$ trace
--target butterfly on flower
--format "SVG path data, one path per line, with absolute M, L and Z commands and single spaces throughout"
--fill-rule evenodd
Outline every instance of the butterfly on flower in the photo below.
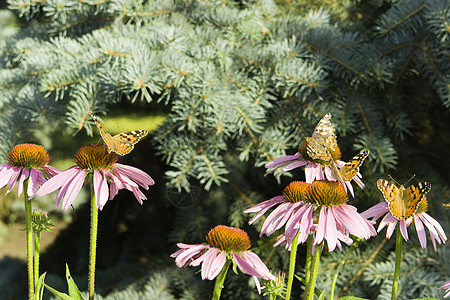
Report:
M 311 137 L 306 137 L 307 146 L 306 150 L 309 157 L 314 160 L 322 160 L 329 164 L 333 178 L 342 183 L 349 181 L 359 172 L 359 168 L 365 159 L 369 154 L 368 150 L 363 151 L 354 157 L 341 168 L 337 168 L 333 154 L 340 153 L 336 137 L 334 124 L 331 121 L 331 114 L 327 113 L 317 124 Z
M 122 156 L 128 154 L 133 150 L 134 146 L 140 139 L 148 134 L 148 130 L 138 130 L 121 133 L 113 136 L 110 134 L 104 131 L 102 127 L 92 112 L 89 109 L 89 113 L 93 119 L 100 132 L 102 138 L 108 148 L 108 154 L 112 151 Z
M 362 152 L 355 156 L 342 167 L 338 170 L 335 166 L 334 161 L 333 163 L 334 167 L 331 168 L 333 177 L 337 180 L 341 182 L 350 181 L 359 171 L 359 167 L 361 166 L 365 159 L 369 154 L 369 150 L 366 150 Z
M 383 179 L 379 179 L 377 182 L 378 189 L 382 192 L 384 199 L 388 202 L 388 206 L 391 213 L 396 219 L 407 219 L 411 217 L 417 210 L 421 201 L 425 198 L 425 195 L 429 192 L 431 188 L 431 184 L 427 182 L 420 183 L 412 185 L 406 188 L 402 185 L 398 188 L 395 184 Z
M 314 160 L 319 159 L 328 162 L 333 160 L 331 154 L 331 152 L 337 148 L 337 144 L 334 125 L 331 121 L 331 115 L 332 114 L 328 113 L 320 120 L 315 128 L 311 137 L 306 137 L 307 146 L 306 150 L 309 157 Z

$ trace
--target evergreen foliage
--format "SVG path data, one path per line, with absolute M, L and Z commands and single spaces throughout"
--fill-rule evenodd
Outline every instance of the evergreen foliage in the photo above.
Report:
M 166 121 L 153 133 L 151 151 L 155 150 L 165 164 L 166 198 L 179 205 L 169 238 L 169 242 L 203 242 L 202 237 L 214 225 L 227 222 L 234 226 L 245 226 L 248 220 L 242 209 L 279 194 L 290 179 L 302 180 L 295 171 L 277 180 L 263 176 L 263 165 L 274 158 L 295 152 L 304 136 L 310 136 L 318 120 L 331 111 L 345 162 L 364 148 L 371 152 L 362 169 L 366 190 L 356 190 L 356 198 L 365 200 L 360 209 L 382 200 L 374 182 L 389 173 L 399 181 L 405 181 L 416 172 L 419 181 L 431 181 L 433 188 L 429 194 L 430 214 L 448 224 L 448 212 L 441 209 L 441 202 L 447 202 L 450 137 L 448 133 L 450 98 L 450 3 L 446 0 L 345 1 L 334 6 L 326 1 L 311 1 L 311 10 L 281 1 L 117 0 L 92 1 L 52 0 L 8 0 L 10 10 L 20 18 L 23 29 L 0 42 L 0 160 L 4 162 L 9 150 L 19 142 L 40 141 L 39 131 L 54 137 L 65 136 L 79 132 L 91 135 L 95 126 L 88 114 L 89 109 L 99 116 L 126 102 L 130 107 L 147 106 L 169 112 Z M 448 254 L 448 246 L 438 247 L 438 251 L 413 249 L 406 254 L 405 273 L 414 270 L 413 276 L 401 279 L 406 298 L 442 295 L 435 289 L 448 279 Z M 390 289 L 385 270 L 393 270 L 389 244 L 378 250 L 377 257 L 351 285 L 347 285 L 356 268 L 343 269 L 339 284 L 346 291 L 340 296 L 352 294 L 363 297 L 378 294 L 380 299 L 388 298 Z M 175 289 L 165 284 L 173 278 L 163 272 L 154 273 L 145 281 L 146 289 L 135 291 L 133 285 L 110 298 L 115 299 L 160 293 L 157 299 L 203 298 L 205 285 L 189 277 L 177 279 Z M 279 268 L 288 261 L 283 249 L 272 249 L 273 239 L 260 240 L 261 257 L 272 257 L 267 263 L 273 269 Z M 359 264 L 367 260 L 380 243 L 379 238 L 354 255 Z M 329 254 L 330 263 L 339 261 L 340 253 Z M 229 299 L 242 292 L 239 282 Z M 192 202 L 185 208 L 177 200 Z M 367 295 L 367 281 L 372 293 Z M 427 261 L 417 267 L 421 258 Z M 159 185 L 163 178 L 155 178 Z

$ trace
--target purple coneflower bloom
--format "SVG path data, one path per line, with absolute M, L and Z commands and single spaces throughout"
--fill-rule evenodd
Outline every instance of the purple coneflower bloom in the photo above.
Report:
M 289 250 L 295 237 L 299 233 L 298 243 L 304 243 L 310 234 L 314 234 L 314 244 L 320 244 L 323 240 L 327 241 L 329 251 L 333 251 L 337 247 L 341 250 L 341 241 L 348 244 L 352 242 L 349 233 L 362 239 L 367 239 L 377 234 L 370 222 L 357 213 L 356 208 L 346 203 L 348 199 L 345 189 L 342 185 L 334 181 L 316 181 L 311 184 L 297 181 L 289 184 L 285 189 L 282 196 L 275 197 L 244 211 L 245 213 L 258 212 L 248 224 L 251 224 L 273 206 L 278 205 L 269 215 L 262 226 L 260 237 L 264 234 L 268 236 L 285 225 L 284 233 L 274 246 L 285 244 Z
M 444 298 L 446 298 L 450 296 L 450 281 L 446 281 L 448 282 L 445 282 L 443 286 L 441 287 L 440 288 L 445 290 L 446 294 L 445 293 Z
M 9 183 L 10 186 L 6 193 L 9 193 L 18 181 L 18 196 L 22 194 L 24 186 L 24 182 L 28 179 L 27 195 L 29 199 L 33 198 L 39 187 L 47 180 L 43 177 L 49 178 L 61 172 L 57 169 L 48 165 L 50 160 L 47 151 L 42 146 L 33 144 L 19 144 L 12 148 L 8 156 L 8 163 L 6 164 L 0 165 L 0 188 L 2 188 Z
M 404 240 L 408 241 L 408 236 L 407 227 L 414 221 L 415 226 L 421 247 L 424 249 L 426 248 L 427 240 L 424 224 L 428 229 L 435 252 L 437 250 L 436 245 L 436 241 L 440 244 L 446 242 L 447 238 L 441 225 L 433 218 L 425 212 L 427 210 L 428 206 L 426 197 L 424 197 L 420 203 L 418 208 L 414 215 L 405 220 L 405 219 L 396 219 L 389 210 L 388 202 L 383 202 L 375 205 L 362 213 L 365 218 L 374 218 L 371 220 L 375 221 L 383 215 L 384 216 L 380 223 L 377 231 L 380 232 L 387 225 L 386 238 L 389 239 L 392 235 L 398 222 L 399 222 L 400 230 Z
M 258 288 L 259 293 L 261 289 L 257 278 L 261 278 L 265 280 L 276 280 L 276 278 L 268 269 L 258 256 L 254 253 L 248 250 L 251 246 L 249 238 L 246 232 L 238 228 L 230 227 L 220 225 L 210 230 L 206 238 L 208 244 L 197 244 L 191 245 L 180 243 L 176 244 L 180 249 L 171 255 L 175 260 L 178 267 L 188 266 L 197 266 L 202 264 L 201 275 L 202 279 L 212 280 L 217 277 L 222 270 L 227 260 L 231 259 L 239 268 L 243 272 L 254 277 L 255 283 Z
M 140 191 L 139 186 L 148 189 L 150 185 L 154 185 L 154 180 L 146 173 L 136 168 L 129 166 L 117 163 L 117 155 L 113 153 L 108 153 L 106 146 L 100 144 L 96 145 L 90 145 L 81 147 L 75 156 L 76 165 L 58 174 L 42 185 L 37 194 L 44 195 L 59 189 L 57 196 L 56 208 L 63 199 L 62 209 L 67 209 L 71 205 L 81 189 L 87 175 L 93 175 L 93 188 L 96 199 L 96 205 L 98 209 L 102 210 L 107 201 L 113 199 L 120 189 L 124 188 L 132 191 L 139 203 L 143 205 L 143 200 L 147 199 L 145 195 Z

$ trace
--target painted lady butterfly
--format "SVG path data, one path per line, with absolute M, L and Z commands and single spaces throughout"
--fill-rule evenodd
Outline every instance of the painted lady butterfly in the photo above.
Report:
M 331 169 L 333 178 L 343 183 L 350 180 L 359 172 L 359 168 L 363 162 L 365 158 L 369 155 L 369 151 L 367 150 L 360 153 L 354 157 L 341 168 L 338 170 L 331 154 L 338 147 L 336 138 L 334 125 L 331 121 L 331 114 L 327 113 L 318 123 L 311 137 L 306 137 L 307 147 L 307 154 L 312 160 L 319 159 L 328 162 Z
M 394 184 L 387 181 L 388 180 L 380 179 L 377 182 L 377 187 L 382 193 L 385 199 L 389 204 L 389 209 L 393 216 L 398 219 L 407 219 L 413 215 L 417 211 L 420 202 L 424 199 L 425 195 L 429 192 L 431 188 L 431 184 L 427 182 L 415 184 L 410 186 L 406 189 L 402 184 L 398 189 Z
M 369 154 L 369 150 L 366 150 L 362 152 L 355 156 L 349 161 L 341 168 L 338 171 L 336 167 L 335 168 L 335 163 L 333 162 L 334 167 L 331 168 L 333 176 L 335 179 L 341 182 L 349 181 L 359 172 L 359 168 L 365 159 Z
M 102 127 L 92 112 L 89 109 L 89 113 L 93 119 L 100 132 L 101 136 L 108 148 L 108 154 L 112 151 L 122 156 L 128 154 L 133 150 L 134 146 L 140 139 L 148 134 L 148 130 L 141 130 L 131 131 L 123 133 L 118 134 L 114 136 L 104 131 Z
M 332 161 L 332 158 L 329 149 L 334 150 L 337 146 L 336 136 L 334 132 L 335 128 L 333 123 L 331 121 L 331 114 L 327 113 L 318 123 L 311 137 L 306 137 L 307 147 L 307 153 L 312 160 L 319 159 L 327 162 Z

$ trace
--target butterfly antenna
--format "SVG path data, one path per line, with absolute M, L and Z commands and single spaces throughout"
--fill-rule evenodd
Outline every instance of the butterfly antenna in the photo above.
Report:
M 388 173 L 388 177 L 393 181 L 399 186 L 401 185 L 389 174 Z
M 413 175 L 404 185 L 404 186 L 412 180 L 416 175 L 417 174 L 413 174 Z

